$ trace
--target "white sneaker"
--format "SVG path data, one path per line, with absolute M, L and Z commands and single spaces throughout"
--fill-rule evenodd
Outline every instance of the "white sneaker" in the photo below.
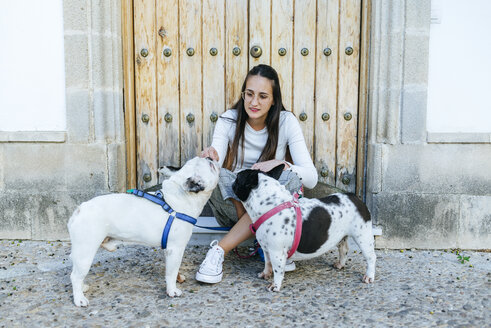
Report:
M 218 245 L 218 241 L 215 240 L 210 244 L 211 248 L 207 253 L 206 257 L 200 266 L 195 278 L 198 281 L 206 283 L 217 283 L 221 281 L 223 273 L 222 270 L 222 265 L 224 258 L 224 250 Z
M 295 262 L 291 260 L 287 259 L 285 267 L 285 272 L 290 272 L 295 270 L 296 268 Z

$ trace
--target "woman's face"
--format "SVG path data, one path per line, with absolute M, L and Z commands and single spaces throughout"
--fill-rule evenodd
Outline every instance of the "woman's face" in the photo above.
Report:
M 257 75 L 253 75 L 248 78 L 245 89 L 242 95 L 244 102 L 244 106 L 249 118 L 247 120 L 250 125 L 254 127 L 262 128 L 266 119 L 268 113 L 273 103 L 273 98 L 272 81 L 264 77 Z

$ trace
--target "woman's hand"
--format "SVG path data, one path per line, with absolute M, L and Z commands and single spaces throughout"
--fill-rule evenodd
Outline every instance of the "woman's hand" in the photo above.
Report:
M 285 164 L 284 170 L 286 170 L 289 166 L 285 161 L 281 160 L 274 159 L 272 160 L 256 163 L 250 168 L 260 170 L 263 172 L 267 172 L 276 167 L 282 164 Z
M 204 157 L 202 158 L 209 157 L 211 158 L 215 161 L 219 161 L 219 157 L 217 152 L 215 148 L 211 147 L 207 147 L 209 148 L 205 148 L 201 153 L 200 157 Z

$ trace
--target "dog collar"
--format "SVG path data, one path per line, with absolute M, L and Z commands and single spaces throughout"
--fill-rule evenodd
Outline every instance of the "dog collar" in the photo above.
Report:
M 198 220 L 185 214 L 175 211 L 164 201 L 162 193 L 158 190 L 155 195 L 149 194 L 137 189 L 130 189 L 126 192 L 144 198 L 153 202 L 161 206 L 165 211 L 169 213 L 169 216 L 165 225 L 162 236 L 161 245 L 162 249 L 166 249 L 168 236 L 171 226 L 175 217 L 179 219 L 187 222 L 193 225 L 195 225 Z
M 300 241 L 302 229 L 302 215 L 300 207 L 298 201 L 299 195 L 296 193 L 293 194 L 293 200 L 283 203 L 275 207 L 264 214 L 260 217 L 257 221 L 250 225 L 250 230 L 254 235 L 258 229 L 263 223 L 276 214 L 285 209 L 292 207 L 294 207 L 296 211 L 296 227 L 293 244 L 291 248 L 288 252 L 288 259 L 294 254 L 298 247 Z

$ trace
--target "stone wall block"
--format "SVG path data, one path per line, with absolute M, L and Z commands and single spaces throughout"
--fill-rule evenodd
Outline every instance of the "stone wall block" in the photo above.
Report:
M 404 43 L 405 43 L 404 54 L 404 85 L 410 87 L 414 84 L 419 86 L 420 89 L 427 89 L 428 79 L 428 68 L 429 38 L 429 34 L 424 35 L 420 34 L 410 34 L 406 33 Z
M 110 36 L 103 36 L 92 36 L 92 54 L 91 52 L 92 60 L 92 80 L 94 89 L 112 89 L 117 83 L 114 82 L 115 75 L 114 71 L 120 70 L 120 67 L 116 66 L 118 63 L 113 62 L 113 53 L 116 49 L 113 49 L 113 38 Z
M 67 88 L 74 87 L 85 89 L 89 89 L 89 63 L 88 40 L 87 35 L 65 35 L 65 47 L 64 45 L 65 53 L 65 72 L 66 86 Z
M 32 218 L 32 239 L 49 240 L 69 240 L 67 225 L 69 219 L 78 205 L 92 198 L 91 192 L 76 192 L 62 193 L 48 193 L 37 194 L 30 199 L 33 209 L 34 215 Z
M 108 160 L 109 190 L 112 192 L 124 192 L 126 188 L 126 176 L 125 147 L 125 143 L 113 143 L 108 145 Z
M 429 145 L 402 145 L 387 147 L 386 161 L 388 165 L 383 173 L 383 190 L 389 192 L 445 194 L 489 195 L 491 191 L 491 170 L 488 169 L 491 162 L 491 146 L 484 144 L 431 144 Z
M 98 144 L 84 145 L 68 145 L 67 149 L 65 153 L 67 187 L 68 191 L 85 191 L 90 192 L 94 196 L 98 194 L 109 192 L 107 173 L 107 157 L 105 144 L 99 143 Z
M 390 25 L 389 29 L 394 32 L 397 33 L 404 28 L 405 20 L 405 6 L 406 0 L 384 0 L 384 5 L 388 10 L 386 14 L 389 18 Z
M 49 191 L 66 191 L 65 170 L 65 157 L 64 152 L 66 144 L 52 144 L 48 143 L 38 144 L 14 143 L 9 143 L 4 146 L 4 181 L 5 188 L 8 190 L 21 190 L 28 194 L 34 194 L 38 192 Z
M 371 103 L 369 107 L 373 109 L 369 113 L 370 116 L 375 116 L 369 121 L 376 122 L 375 128 L 372 127 L 369 132 L 376 135 L 368 138 L 372 141 L 370 142 L 394 144 L 399 142 L 400 116 L 400 106 L 401 98 L 399 89 L 394 90 L 378 90 L 376 97 L 378 103 Z
M 3 191 L 0 196 L 0 239 L 31 239 L 31 221 L 34 213 L 29 200 L 34 196 L 30 193 L 11 191 Z
M 427 31 L 429 34 L 431 15 L 431 0 L 412 0 L 410 1 L 406 1 L 405 12 L 405 22 L 407 30 L 418 30 L 423 32 Z
M 66 96 L 66 113 L 67 121 L 68 143 L 85 143 L 89 142 L 90 136 L 90 116 L 91 108 L 89 91 L 81 89 L 67 89 Z
M 86 32 L 88 29 L 88 15 L 87 0 L 63 0 L 63 22 L 65 31 L 71 31 L 69 32 L 78 31 L 82 31 Z
M 112 33 L 113 23 L 112 24 L 113 19 L 118 17 L 114 17 L 113 12 L 115 5 L 114 0 L 91 0 L 92 11 L 91 12 L 91 20 L 92 24 L 91 28 L 93 32 L 98 34 L 105 35 L 109 35 Z
M 115 142 L 120 143 L 125 141 L 124 136 L 124 119 L 122 93 L 123 92 L 106 90 L 106 91 L 100 90 L 94 92 L 93 96 L 94 102 L 93 106 L 94 112 L 94 122 L 95 138 L 97 142 L 102 142 L 111 143 Z
M 427 93 L 426 89 L 421 91 L 413 90 L 406 90 L 403 91 L 402 99 L 403 107 L 401 114 L 402 118 L 401 129 L 401 141 L 403 144 L 408 143 L 425 143 L 427 134 L 426 127 L 426 113 Z
M 0 191 L 4 190 L 4 168 L 5 164 L 4 153 L 4 145 L 0 143 Z
M 121 91 L 123 87 L 122 70 L 122 51 L 121 28 L 121 2 L 112 0 L 108 1 L 99 0 L 93 1 L 92 22 L 92 48 L 93 82 L 94 88 L 110 88 Z
M 460 196 L 446 195 L 404 194 L 395 194 L 383 193 L 374 195 L 374 204 L 378 218 L 377 224 L 382 227 L 383 235 L 377 238 L 376 247 L 381 248 L 451 248 L 457 246 L 458 232 L 459 208 L 460 204 L 459 200 Z
M 382 191 L 382 146 L 377 144 L 371 144 L 368 146 L 367 157 L 367 186 L 366 190 L 370 193 L 377 193 Z
M 370 54 L 369 105 L 369 121 L 372 125 L 376 122 L 375 127 L 369 128 L 369 139 L 373 142 L 394 144 L 399 142 L 399 121 L 401 106 L 401 92 L 403 80 L 404 24 L 404 1 L 389 1 L 379 0 L 372 3 L 372 21 Z
M 116 104 L 114 102 L 113 92 L 107 91 L 95 91 L 93 95 L 94 103 L 93 102 L 94 116 L 94 124 L 95 138 L 97 142 L 113 142 L 116 138 L 118 128 L 116 125 L 121 122 L 118 116 Z
M 459 234 L 458 247 L 464 249 L 491 249 L 491 195 L 481 196 L 473 196 L 463 195 L 461 198 L 461 216 L 459 222 Z

